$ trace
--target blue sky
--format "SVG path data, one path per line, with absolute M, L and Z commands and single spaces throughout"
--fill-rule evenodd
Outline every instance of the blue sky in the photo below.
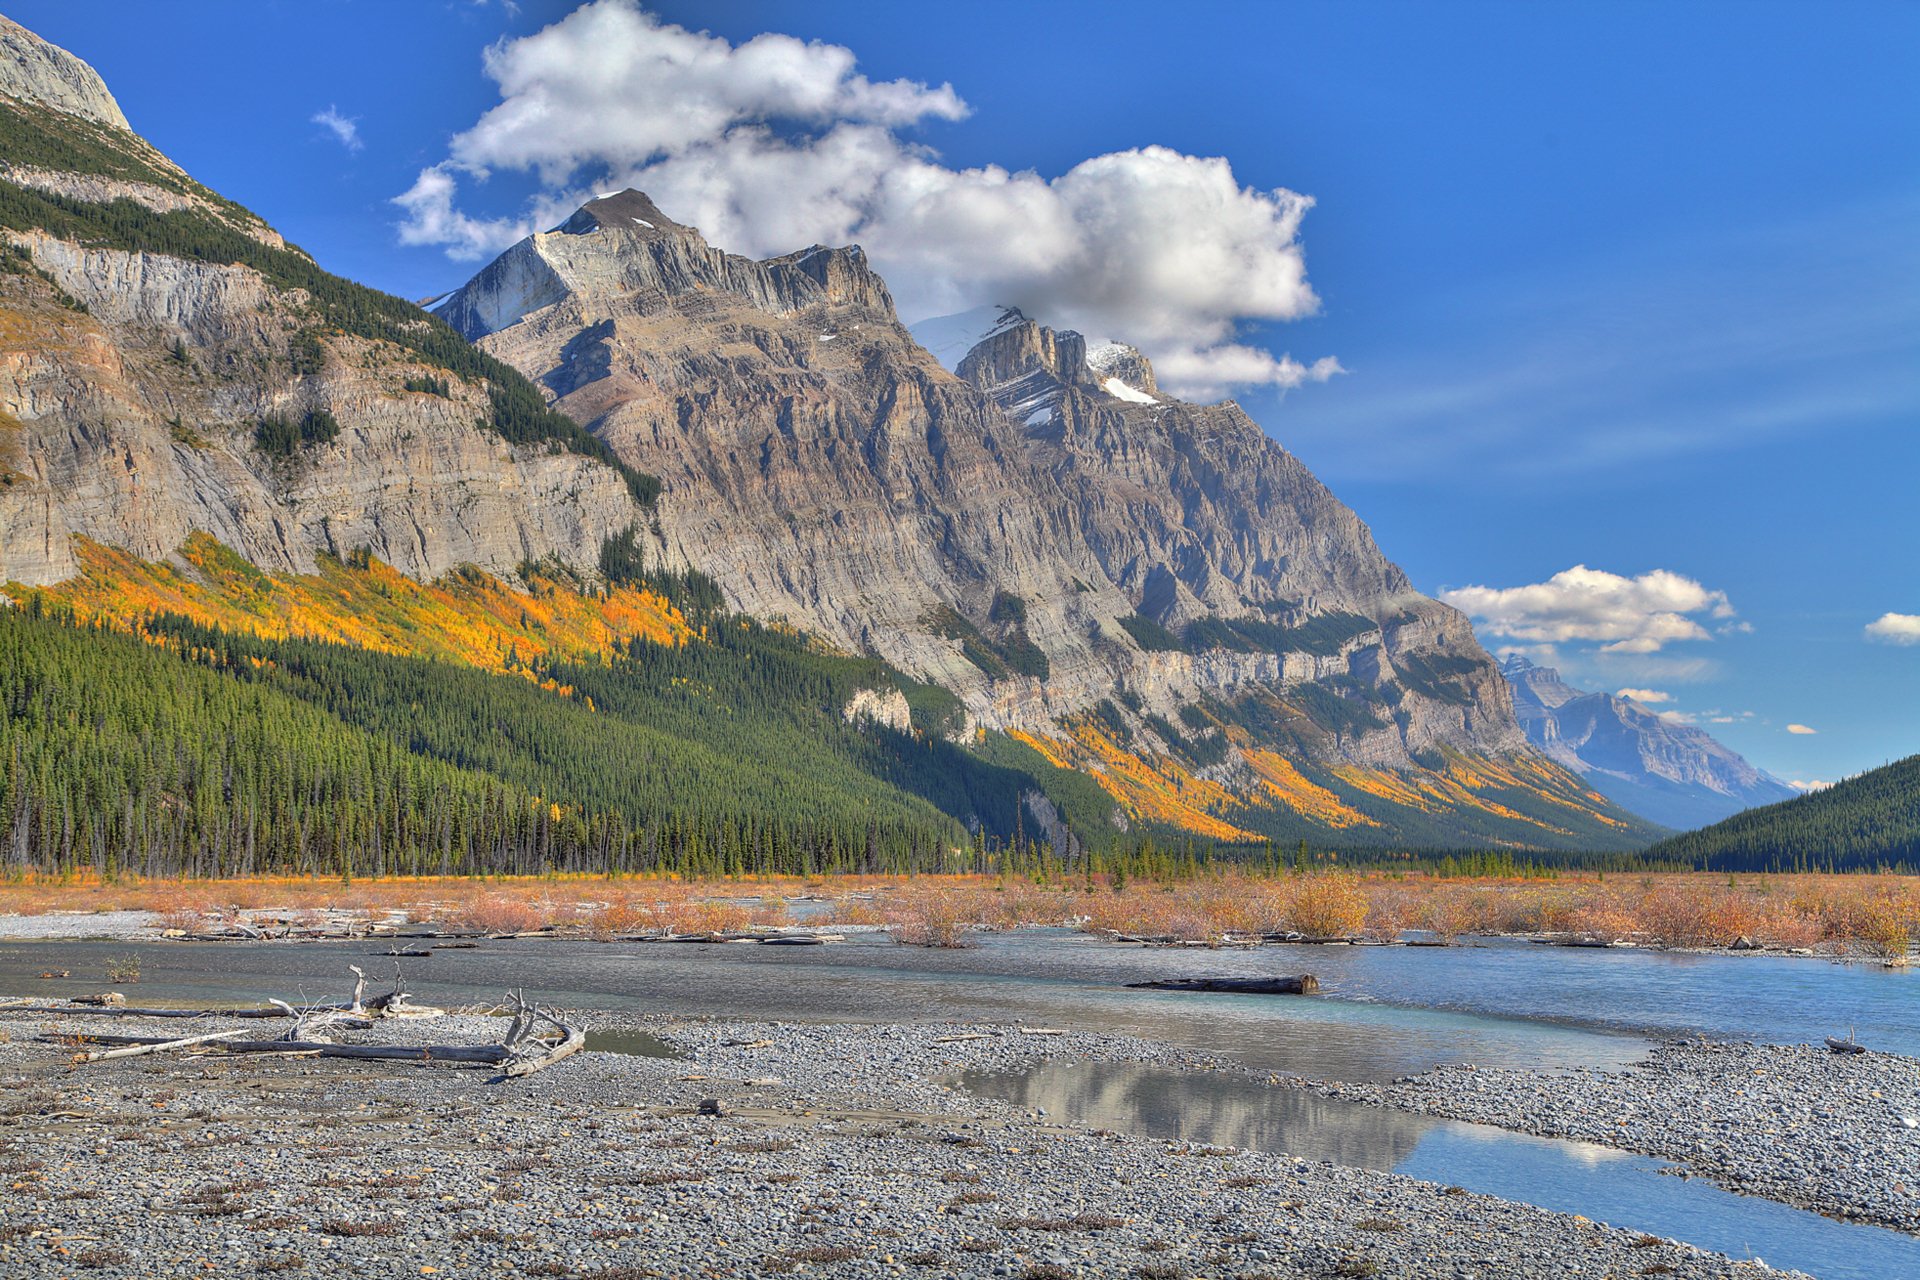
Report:
M 1110 227 L 1074 240 L 1086 261 L 1073 273 L 983 263 L 1027 238 L 862 215 L 859 236 L 907 298 L 1018 301 L 1143 346 L 1194 385 L 1225 386 L 1361 514 L 1424 590 L 1462 592 L 1490 649 L 1522 645 L 1587 687 L 1641 690 L 1787 779 L 1830 779 L 1920 750 L 1920 643 L 1920 588 L 1920 60 L 1920 5 L 1899 4 L 1267 4 L 1170 7 L 1110 0 L 1097 6 L 655 3 L 653 22 L 710 31 L 724 54 L 767 31 L 849 50 L 826 115 L 771 111 L 765 146 L 795 148 L 805 179 L 829 170 L 825 138 L 862 136 L 937 184 L 988 166 L 1037 175 L 1026 191 L 1067 222 L 1140 209 L 1138 157 L 1074 188 L 1089 159 L 1153 146 L 1199 210 L 1221 173 L 1189 158 L 1224 157 L 1249 197 L 1224 213 L 1153 225 L 1154 244 Z M 513 144 L 474 128 L 516 90 L 483 72 L 482 52 L 567 18 L 574 4 L 249 0 L 148 5 L 100 0 L 11 0 L 4 11 L 100 68 L 136 127 L 204 181 L 262 213 L 331 269 L 413 298 L 446 292 L 478 265 L 448 258 L 453 239 L 392 202 L 431 173 L 450 175 L 442 214 L 498 237 L 608 176 L 661 162 L 599 137 L 562 174 L 512 164 Z M 1166 305 L 1152 280 L 1212 236 L 1244 256 L 1245 288 L 1304 263 L 1305 279 L 1243 304 L 1231 279 Z M 795 198 L 795 208 L 712 214 L 725 247 L 772 252 L 781 236 L 841 225 Z M 717 179 L 683 157 L 648 171 L 650 186 L 707 197 Z M 588 114 L 617 133 L 631 92 Z M 679 112 L 672 100 L 635 117 L 642 133 Z M 899 80 L 923 87 L 890 98 L 866 91 Z M 752 131 L 751 105 L 715 128 Z M 451 159 L 491 158 L 486 180 Z

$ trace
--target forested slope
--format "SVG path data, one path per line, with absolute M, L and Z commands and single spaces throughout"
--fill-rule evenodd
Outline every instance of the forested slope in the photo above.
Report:
M 1920 754 L 1783 803 L 1746 811 L 1722 822 L 1661 842 L 1649 850 L 1646 856 L 1690 862 L 1716 870 L 1851 870 L 1879 866 L 1920 866 Z
M 135 637 L 37 615 L 32 609 L 0 609 L 0 856 L 8 871 L 221 875 L 625 871 L 723 872 L 935 869 L 970 856 L 968 831 L 952 813 L 984 813 L 995 830 L 1011 830 L 1024 775 L 987 765 L 943 741 L 845 721 L 838 709 L 855 689 L 888 680 L 878 664 L 816 656 L 794 639 L 739 623 L 720 629 L 713 644 L 682 647 L 640 641 L 609 663 L 542 666 L 539 683 L 452 664 L 325 643 L 257 639 L 157 615 Z

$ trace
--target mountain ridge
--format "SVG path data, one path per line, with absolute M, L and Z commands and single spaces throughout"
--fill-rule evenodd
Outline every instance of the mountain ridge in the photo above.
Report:
M 1502 665 L 1502 672 L 1515 690 L 1515 710 L 1530 739 L 1547 755 L 1586 778 L 1599 791 L 1626 808 L 1677 830 L 1705 826 L 1749 808 L 1788 800 L 1799 794 L 1785 783 L 1753 765 L 1696 726 L 1674 722 L 1630 700 L 1613 695 L 1577 690 L 1565 684 L 1555 669 L 1538 666 L 1516 654 Z
M 439 653 L 482 670 L 437 715 L 483 714 L 488 680 L 510 675 L 552 733 L 590 760 L 597 715 L 644 719 L 657 699 L 684 706 L 663 730 L 625 739 L 690 760 L 761 760 L 797 796 L 817 779 L 820 840 L 845 857 L 864 805 L 886 807 L 888 858 L 937 863 L 959 845 L 1015 838 L 1023 819 L 1079 848 L 1181 832 L 1218 840 L 1574 848 L 1635 846 L 1652 832 L 1525 745 L 1498 674 L 1458 613 L 1413 592 L 1358 518 L 1234 405 L 1188 406 L 1159 394 L 1145 357 L 1020 320 L 1001 366 L 1038 381 L 1048 414 L 1011 417 L 995 389 L 949 372 L 899 324 L 890 293 L 858 247 L 813 247 L 755 262 L 720 251 L 636 192 L 612 192 L 506 253 L 433 309 L 459 326 L 325 272 L 252 213 L 199 185 L 137 135 L 104 119 L 104 85 L 0 72 L 0 576 L 30 612 L 90 626 L 50 644 L 71 652 L 95 624 L 132 632 L 226 680 L 271 679 L 351 724 L 358 748 L 476 756 L 487 722 L 416 724 L 385 696 L 419 696 Z M 554 771 L 536 737 L 498 757 L 501 781 L 550 800 L 551 818 L 512 823 L 515 839 L 540 839 L 553 822 L 637 839 L 669 818 L 692 857 L 748 837 L 725 792 L 643 789 Z M 282 661 L 369 683 L 364 690 L 291 677 Z M 60 790 L 20 801 L 58 826 Z M 651 815 L 595 809 L 637 797 L 665 808 Z
M 664 484 L 648 554 L 710 573 L 741 612 L 782 620 L 959 694 L 973 728 L 1014 732 L 1088 771 L 1136 807 L 1154 800 L 1119 781 L 1111 749 L 1219 807 L 1291 805 L 1295 799 L 1259 761 L 1274 746 L 1308 766 L 1438 770 L 1448 753 L 1526 755 L 1506 686 L 1462 615 L 1416 592 L 1359 519 L 1234 404 L 1191 406 L 1162 395 L 1139 351 L 1047 328 L 1008 308 L 951 371 L 898 321 L 890 295 L 857 246 L 812 248 L 756 261 L 721 252 L 636 191 L 600 195 L 557 227 L 516 243 L 434 309 L 546 389 L 556 405 Z

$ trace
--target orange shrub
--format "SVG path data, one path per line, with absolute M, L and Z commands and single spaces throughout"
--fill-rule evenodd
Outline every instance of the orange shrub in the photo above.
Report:
M 1327 872 L 1304 878 L 1294 896 L 1288 916 L 1291 929 L 1307 937 L 1351 937 L 1359 934 L 1366 925 L 1369 906 L 1367 896 L 1353 876 L 1345 873 Z
M 548 913 L 531 903 L 503 894 L 495 894 L 462 903 L 452 914 L 448 922 L 455 930 L 496 934 L 524 932 L 540 929 L 547 923 Z

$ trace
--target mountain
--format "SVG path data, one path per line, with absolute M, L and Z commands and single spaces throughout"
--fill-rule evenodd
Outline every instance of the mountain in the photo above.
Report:
M 1682 830 L 1707 825 L 1749 808 L 1789 800 L 1797 794 L 1791 787 L 1756 767 L 1697 727 L 1671 721 L 1633 701 L 1604 693 L 1577 691 L 1564 683 L 1555 669 L 1537 666 L 1516 654 L 1500 668 L 1512 687 L 1515 712 L 1529 739 L 1552 759 L 1583 776 L 1592 787 L 1622 807 L 1668 827 Z
M 1031 831 L 1065 852 L 1188 838 L 1386 845 L 1626 848 L 1654 833 L 1525 743 L 1498 672 L 1458 614 L 1414 592 L 1353 514 L 1233 405 L 1188 406 L 1161 393 L 1143 356 L 999 312 L 949 371 L 898 323 L 888 290 L 857 247 L 817 247 L 756 262 L 723 253 L 635 192 L 614 193 L 506 252 L 433 312 L 329 274 L 260 218 L 196 182 L 137 134 L 86 64 L 9 23 L 0 76 L 0 599 L 0 848 L 10 869 L 228 873 L 238 870 L 795 871 L 972 866 Z
M 1915 755 L 1782 803 L 1745 811 L 1712 826 L 1664 840 L 1648 851 L 1649 856 L 1689 862 L 1714 870 L 1857 870 L 1890 867 L 1910 871 L 1920 864 L 1920 755 Z
M 410 305 L 328 274 L 254 215 L 199 184 L 131 130 L 111 94 L 85 63 L 5 21 L 0 37 L 0 231 L 7 244 L 0 258 L 0 580 L 48 585 L 82 569 L 78 539 L 125 549 L 149 561 L 168 557 L 194 532 L 208 533 L 264 569 L 311 572 L 319 555 L 365 550 L 424 579 L 470 563 L 499 573 L 547 556 L 589 569 L 606 537 L 637 518 L 649 482 L 618 463 L 602 444 L 550 411 L 517 372 L 485 357 Z
M 935 328 L 951 370 L 898 321 L 889 291 L 859 248 L 818 246 L 758 261 L 726 253 L 631 189 L 593 199 L 558 227 L 518 242 L 432 310 L 489 353 L 518 368 L 630 465 L 661 478 L 662 502 L 640 545 L 649 560 L 710 573 L 737 611 L 799 627 L 845 653 L 870 655 L 961 698 L 968 729 L 1004 762 L 1071 768 L 1094 778 L 1118 804 L 1101 829 L 1147 821 L 1228 840 L 1311 833 L 1358 842 L 1632 844 L 1645 830 L 1526 746 L 1498 671 L 1460 614 L 1416 592 L 1355 515 L 1235 405 L 1191 406 L 1161 393 L 1141 353 L 1050 329 L 1011 309 L 974 313 Z

